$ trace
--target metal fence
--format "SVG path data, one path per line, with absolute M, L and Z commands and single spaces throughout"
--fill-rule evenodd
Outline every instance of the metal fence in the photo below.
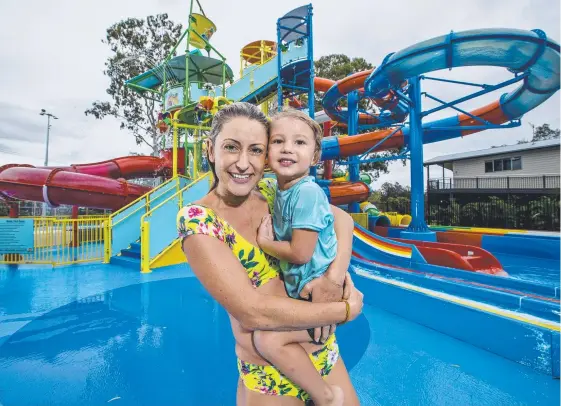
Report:
M 429 196 L 428 203 L 426 207 L 426 218 L 430 224 L 441 225 L 465 226 L 499 228 L 560 231 L 559 195 L 544 196 L 513 194 L 498 196 L 476 194 L 448 195 L 435 194 Z
M 63 205 L 53 208 L 44 203 L 29 201 L 17 201 L 15 202 L 9 203 L 18 207 L 19 217 L 45 217 L 66 218 L 71 217 L 72 211 L 72 206 Z M 79 217 L 88 216 L 105 216 L 111 214 L 110 210 L 86 208 L 79 208 Z M 9 215 L 10 206 L 5 201 L 0 200 L 0 217 Z
M 516 176 L 494 177 L 473 177 L 467 178 L 459 177 L 430 179 L 428 182 L 428 190 L 441 190 L 464 189 L 497 189 L 510 190 L 515 189 L 519 190 L 528 189 L 559 190 L 560 186 L 560 175 L 539 175 L 537 176 Z
M 109 222 L 108 217 L 91 217 L 83 219 L 60 219 L 52 218 L 41 218 L 27 219 L 33 222 L 33 246 L 25 253 L 9 253 L 0 254 L 0 264 L 41 264 L 62 265 L 88 262 L 103 261 L 104 249 L 109 232 L 108 226 Z
M 560 195 L 512 194 L 494 195 L 478 193 L 447 194 L 435 193 L 429 194 L 425 202 L 425 217 L 428 225 L 444 225 L 470 227 L 502 228 L 553 231 L 560 231 Z M 401 198 L 383 202 L 373 202 L 379 210 L 385 212 L 397 212 L 401 214 L 410 214 L 410 200 Z

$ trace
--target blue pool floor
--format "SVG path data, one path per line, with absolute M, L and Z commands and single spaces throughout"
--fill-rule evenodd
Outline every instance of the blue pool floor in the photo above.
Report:
M 152 405 L 234 405 L 237 376 L 232 337 L 225 311 L 208 296 L 186 266 L 145 275 L 130 269 L 109 265 L 86 265 L 63 268 L 0 268 L 0 405 Z M 341 352 L 363 405 L 556 405 L 560 402 L 559 381 L 528 368 L 371 306 L 366 305 L 360 318 L 336 330 Z

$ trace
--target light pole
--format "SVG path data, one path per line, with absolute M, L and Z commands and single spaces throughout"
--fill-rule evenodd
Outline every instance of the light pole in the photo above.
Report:
M 49 136 L 51 125 L 50 126 L 50 121 L 51 117 L 56 120 L 58 118 L 52 114 L 47 112 L 46 111 L 45 109 L 41 109 L 41 111 L 40 115 L 44 116 L 45 114 L 48 118 L 47 132 L 46 141 L 46 146 L 45 161 L 44 165 L 48 167 L 48 161 L 49 141 Z
M 45 159 L 44 163 L 45 167 L 48 166 L 48 161 L 49 141 L 49 137 L 51 125 L 50 124 L 50 119 L 52 118 L 56 120 L 58 118 L 52 114 L 47 112 L 46 111 L 45 109 L 41 109 L 40 115 L 44 116 L 45 114 L 48 118 L 47 132 L 46 141 L 46 146 Z M 42 206 L 42 216 L 46 216 L 47 212 L 47 205 L 45 201 Z

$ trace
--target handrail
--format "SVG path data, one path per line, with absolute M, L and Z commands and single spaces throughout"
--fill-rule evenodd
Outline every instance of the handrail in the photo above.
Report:
M 112 241 L 113 237 L 112 232 L 112 228 L 127 219 L 141 210 L 146 210 L 147 206 L 149 206 L 151 200 L 150 198 L 152 194 L 175 181 L 179 182 L 180 178 L 189 179 L 182 175 L 176 175 L 151 190 L 145 194 L 136 199 L 132 202 L 113 213 L 108 218 L 107 226 L 105 229 L 105 241 L 106 247 L 104 257 L 104 262 L 108 263 L 110 261 Z M 134 205 L 142 201 L 142 199 L 147 199 L 144 205 L 141 205 L 130 213 L 114 222 L 115 216 L 124 212 Z
M 141 272 L 146 273 L 150 272 L 150 240 L 149 236 L 150 232 L 150 223 L 146 221 L 146 218 L 151 216 L 153 212 L 154 212 L 177 196 L 180 195 L 179 208 L 183 205 L 182 198 L 183 193 L 206 178 L 210 178 L 211 172 L 206 173 L 172 195 L 167 198 L 156 206 L 145 213 L 140 219 L 141 229 Z
M 189 179 L 182 175 L 177 175 L 173 177 L 172 177 L 166 181 L 152 189 L 145 194 L 139 197 L 132 202 L 121 208 L 110 215 L 109 218 L 112 221 L 115 216 L 119 214 L 128 209 L 128 208 L 142 200 L 144 198 L 146 198 L 153 193 L 174 180 L 175 180 L 181 177 L 182 177 L 186 179 Z
M 175 193 L 167 198 L 159 204 L 153 208 L 151 209 L 141 217 L 141 222 L 144 221 L 144 218 L 151 215 L 152 213 L 153 212 L 162 206 L 170 200 L 175 197 L 179 194 L 184 192 L 195 185 L 197 183 L 207 177 L 212 173 L 208 172 L 198 178 Z
M 133 202 L 125 207 L 128 208 L 140 201 L 144 198 L 148 198 L 144 206 L 140 206 L 126 216 L 121 218 L 113 224 L 113 216 L 110 217 L 111 225 L 114 226 L 122 222 L 134 214 L 143 209 L 147 206 L 149 207 L 151 201 L 150 196 L 154 192 L 169 184 L 174 180 L 178 180 L 181 178 L 189 179 L 182 175 L 178 175 L 171 178 L 165 182 L 150 191 L 146 194 L 137 199 Z M 124 211 L 123 208 L 118 211 Z M 113 213 L 118 215 L 118 212 Z

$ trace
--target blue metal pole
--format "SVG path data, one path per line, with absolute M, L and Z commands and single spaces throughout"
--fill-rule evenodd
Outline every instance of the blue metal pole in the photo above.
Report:
M 281 35 L 280 20 L 277 20 L 277 85 L 278 103 L 277 110 L 280 111 L 282 110 L 283 101 L 282 90 L 282 84 L 281 71 L 282 63 L 281 65 L 282 52 Z
M 421 99 L 421 89 L 419 77 L 414 77 L 409 79 L 409 96 L 411 101 L 409 118 L 410 126 L 409 144 L 410 154 L 411 180 L 411 215 L 412 219 L 407 231 L 402 233 L 402 237 L 413 239 L 435 241 L 436 237 L 435 232 L 430 232 L 425 221 L 424 204 L 424 191 L 423 144 L 423 134 L 421 112 L 422 112 Z
M 315 73 L 313 53 L 313 37 L 312 24 L 313 8 L 311 4 L 308 7 L 308 34 L 307 38 L 308 44 L 308 58 L 310 62 L 310 71 L 308 99 L 309 109 L 309 114 L 311 118 L 315 118 L 315 104 L 314 83 Z
M 308 5 L 307 28 L 307 36 L 308 54 L 307 56 L 310 63 L 309 81 L 308 96 L 308 104 L 309 116 L 313 119 L 315 116 L 315 103 L 314 80 L 315 74 L 313 54 L 313 38 L 312 23 L 313 9 L 312 4 Z M 310 175 L 316 177 L 317 177 L 317 166 L 310 167 Z
M 349 116 L 348 121 L 348 135 L 351 136 L 356 135 L 358 131 L 358 104 L 359 98 L 357 90 L 349 93 L 347 97 L 348 103 L 348 112 Z M 352 182 L 357 182 L 360 180 L 359 167 L 359 159 L 356 155 L 349 157 L 349 180 Z M 359 213 L 360 211 L 359 202 L 354 202 L 348 205 L 350 213 Z

